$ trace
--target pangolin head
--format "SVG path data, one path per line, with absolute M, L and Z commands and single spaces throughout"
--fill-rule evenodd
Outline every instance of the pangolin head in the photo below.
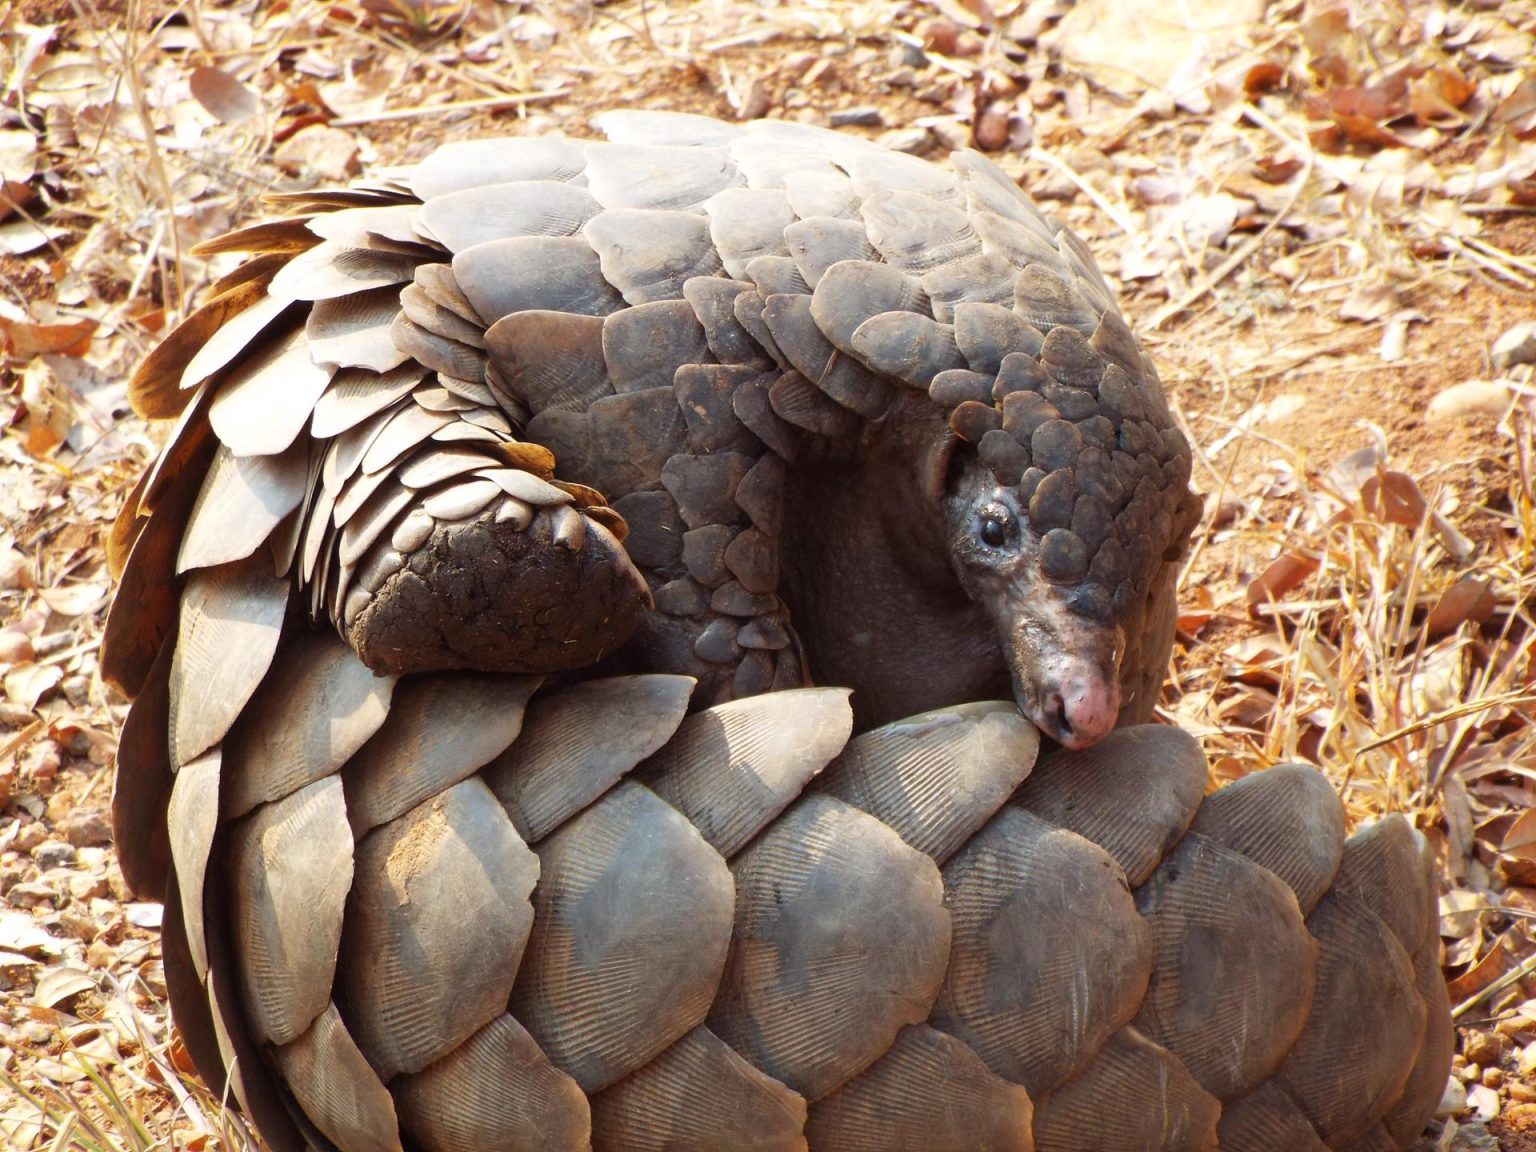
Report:
M 1199 501 L 1189 489 L 1192 454 L 1169 412 L 1153 369 L 1139 354 L 1129 365 L 1102 355 L 1075 329 L 1060 326 L 1047 333 L 1036 357 L 1019 351 L 1002 358 L 989 402 L 968 398 L 950 408 L 949 426 L 954 439 L 944 476 L 941 500 L 952 566 L 969 596 L 986 609 L 997 628 L 1019 706 L 1042 731 L 1067 747 L 1084 748 L 1111 731 L 1122 711 L 1122 664 L 1128 646 L 1136 649 L 1157 612 L 1170 613 L 1173 571 L 1199 515 Z

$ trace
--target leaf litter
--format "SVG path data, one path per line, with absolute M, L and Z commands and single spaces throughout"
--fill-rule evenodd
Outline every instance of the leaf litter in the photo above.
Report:
M 921 156 L 980 146 L 1090 244 L 1157 362 L 1193 445 L 1208 513 L 1183 576 L 1179 647 L 1161 713 L 1201 736 L 1217 784 L 1287 759 L 1319 764 L 1339 788 L 1352 821 L 1402 810 L 1436 847 L 1444 882 L 1441 929 L 1461 1042 L 1442 1127 L 1425 1148 L 1536 1147 L 1536 679 L 1532 667 L 1536 545 L 1536 341 L 1529 332 L 1536 276 L 1536 2 L 1364 5 L 1306 0 L 1267 6 L 1140 0 L 772 0 L 759 4 L 633 0 L 588 5 L 480 0 L 294 0 L 286 5 L 0 1 L 0 855 L 0 1071 L 17 1103 L 0 1105 L 0 1134 L 14 1147 L 254 1148 L 243 1126 L 200 1086 L 167 1018 L 155 906 L 126 890 L 106 833 L 112 760 L 126 705 L 100 683 L 95 654 L 106 607 L 102 533 L 164 433 L 129 415 L 123 383 L 131 367 L 237 257 L 192 255 L 193 246 L 257 215 L 261 194 L 342 181 L 373 166 L 413 161 L 452 135 L 590 131 L 589 114 L 611 104 L 834 123 Z

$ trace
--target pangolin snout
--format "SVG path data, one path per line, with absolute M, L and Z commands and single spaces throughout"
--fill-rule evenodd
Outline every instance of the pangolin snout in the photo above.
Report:
M 1022 712 L 1048 737 L 1068 749 L 1086 749 L 1110 733 L 1117 723 L 1122 702 L 1120 663 L 1124 647 L 1119 629 L 1090 626 L 1063 611 L 1054 611 L 1051 599 L 1038 597 L 1009 630 L 1008 658 L 1016 700 Z
M 1035 722 L 1062 746 L 1072 749 L 1081 749 L 1090 746 L 1108 734 L 1115 727 L 1120 705 L 1120 686 L 1117 680 L 1094 672 L 1086 672 L 1066 678 L 1057 689 L 1047 694 L 1044 708 L 1046 724 Z

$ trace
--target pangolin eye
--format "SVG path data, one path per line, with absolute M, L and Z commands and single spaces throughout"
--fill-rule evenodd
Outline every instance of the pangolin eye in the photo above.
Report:
M 983 544 L 992 548 L 1003 548 L 1011 541 L 1015 533 L 1016 525 L 1012 512 L 1004 505 L 989 505 L 981 511 L 978 529 L 978 535 Z

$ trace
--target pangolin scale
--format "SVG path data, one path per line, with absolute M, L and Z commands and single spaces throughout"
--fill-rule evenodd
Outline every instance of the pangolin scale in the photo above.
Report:
M 113 809 L 122 870 L 137 892 L 166 902 L 163 944 L 173 1018 L 202 1075 L 232 1092 L 274 1149 L 935 1150 L 1381 1150 L 1406 1148 L 1429 1120 L 1449 1071 L 1451 1028 L 1439 961 L 1434 875 L 1420 837 L 1398 816 L 1346 837 L 1336 796 L 1316 771 L 1281 765 L 1205 796 L 1206 765 L 1192 737 L 1148 721 L 1172 643 L 1174 568 L 1196 517 L 1188 448 L 1091 255 L 985 158 L 965 151 L 935 165 L 802 125 L 625 112 L 600 117 L 607 140 L 532 138 L 448 143 L 419 164 L 345 189 L 280 196 L 290 214 L 206 245 L 251 254 L 145 361 L 130 390 L 142 415 L 180 418 L 161 456 L 132 492 L 109 542 L 121 579 L 108 622 L 102 669 L 135 700 L 122 735 Z

